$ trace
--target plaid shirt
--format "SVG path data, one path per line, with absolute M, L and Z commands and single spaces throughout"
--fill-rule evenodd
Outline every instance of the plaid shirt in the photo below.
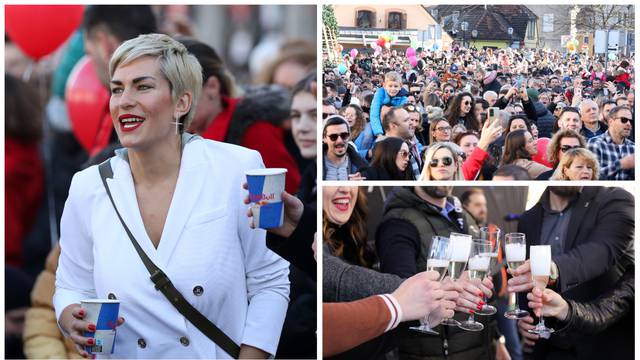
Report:
M 600 135 L 589 139 L 588 146 L 589 150 L 594 153 L 598 161 L 600 168 L 599 180 L 634 180 L 634 169 L 621 169 L 620 159 L 628 155 L 634 154 L 634 142 L 625 138 L 623 143 L 619 145 L 614 143 L 608 131 Z

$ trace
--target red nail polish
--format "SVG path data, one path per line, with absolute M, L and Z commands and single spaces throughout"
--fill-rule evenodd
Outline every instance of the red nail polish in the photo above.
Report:
M 480 304 L 478 304 L 477 307 L 478 310 L 481 310 L 482 309 L 482 305 Z
M 483 295 L 484 295 L 481 291 L 478 296 L 483 297 Z
M 88 327 L 89 331 L 94 332 L 96 331 L 96 325 L 92 324 L 89 324 Z
M 485 303 L 485 302 L 481 300 L 479 303 L 480 305 L 484 305 Z
M 475 310 L 470 310 L 468 311 L 472 314 L 475 314 Z
M 84 317 L 85 313 L 84 314 L 84 310 L 80 309 L 82 310 L 78 310 L 80 311 L 78 312 L 80 316 Z
M 89 345 L 93 345 L 95 344 L 95 340 L 92 338 L 91 338 L 87 340 L 87 344 Z

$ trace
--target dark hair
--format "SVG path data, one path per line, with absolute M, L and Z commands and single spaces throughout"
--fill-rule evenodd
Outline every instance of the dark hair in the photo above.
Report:
M 214 49 L 208 45 L 193 38 L 187 37 L 176 37 L 176 40 L 184 45 L 190 53 L 191 53 L 196 57 L 202 68 L 203 82 L 203 86 L 211 76 L 215 77 L 220 83 L 220 94 L 228 97 L 233 95 L 231 92 L 233 84 L 233 80 L 227 72 L 227 70 L 223 61 Z
M 413 180 L 411 167 L 408 165 L 406 169 L 402 172 L 397 168 L 396 161 L 396 157 L 402 146 L 405 141 L 399 138 L 393 137 L 388 137 L 383 140 L 376 143 L 373 152 L 371 166 L 374 167 L 383 169 L 390 175 L 392 180 Z
M 489 105 L 488 101 L 481 97 L 475 97 L 475 101 L 474 105 L 480 103 L 481 103 L 484 110 L 488 109 L 490 107 L 490 103 Z
M 382 120 L 382 126 L 386 133 L 388 129 L 389 131 L 390 125 L 391 123 L 395 123 L 394 118 L 395 120 L 395 113 L 400 110 L 402 110 L 402 109 L 401 105 L 397 107 L 392 107 L 384 116 Z
M 473 135 L 474 136 L 478 139 L 480 138 L 480 136 L 476 131 L 470 130 L 466 130 L 468 131 L 462 132 L 457 134 L 453 140 L 454 143 L 460 146 L 460 142 L 464 137 Z
M 531 177 L 526 169 L 522 167 L 512 164 L 506 164 L 508 165 L 503 165 L 498 168 L 493 175 L 494 177 L 496 176 L 511 177 L 515 180 L 531 180 Z
M 141 34 L 158 33 L 156 19 L 150 5 L 88 5 L 85 9 L 82 26 L 91 38 L 94 29 L 99 26 L 106 30 L 121 42 L 134 38 Z
M 509 119 L 507 128 L 505 132 L 505 136 L 509 135 L 511 125 L 514 120 L 520 119 L 524 121 L 527 129 L 527 131 L 531 132 L 531 124 L 526 115 L 527 114 L 522 113 L 519 113 L 512 115 Z
M 478 131 L 480 131 L 479 125 L 475 115 L 475 102 L 474 98 L 471 93 L 465 92 L 457 94 L 449 104 L 445 116 L 452 127 L 458 124 L 458 120 L 461 116 L 460 111 L 460 106 L 462 101 L 465 97 L 469 97 L 471 100 L 471 107 L 469 113 L 465 116 L 464 121 L 464 126 L 468 129 Z
M 354 124 L 350 130 L 352 139 L 356 139 L 360 134 L 364 128 L 365 124 L 365 119 L 363 113 L 363 111 L 359 105 L 353 104 L 348 104 L 340 109 L 339 113 L 343 113 L 349 108 L 353 108 L 356 113 L 356 119 Z
M 468 205 L 471 196 L 475 194 L 484 196 L 484 193 L 482 189 L 478 188 L 471 188 L 463 193 L 459 198 L 463 206 L 464 206 Z
M 624 110 L 631 111 L 631 109 L 627 106 L 621 105 L 623 106 L 617 106 L 611 109 L 609 113 L 609 119 L 611 119 L 619 112 Z
M 526 148 L 526 139 L 525 134 L 529 131 L 521 130 L 518 130 L 511 132 L 506 136 L 503 156 L 501 164 L 511 164 L 515 161 L 519 159 L 526 159 L 530 160 L 531 156 Z
M 5 137 L 28 143 L 39 141 L 42 136 L 42 115 L 43 107 L 40 98 L 35 88 L 10 74 L 5 72 Z
M 373 252 L 367 244 L 367 216 L 368 210 L 367 201 L 367 197 L 364 192 L 364 187 L 360 187 L 358 191 L 358 196 L 351 216 L 347 222 L 341 226 L 330 222 L 323 212 L 323 236 L 324 242 L 326 242 L 331 254 L 354 264 L 368 268 L 372 267 L 375 260 Z
M 317 81 L 317 79 L 315 71 L 308 74 L 302 79 L 292 88 L 291 92 L 291 96 L 292 98 L 296 95 L 301 92 L 305 92 L 312 93 L 312 84 Z
M 323 139 L 326 135 L 326 131 L 329 126 L 338 125 L 346 125 L 346 126 L 350 133 L 350 128 L 348 123 L 346 119 L 340 115 L 332 115 L 327 118 L 323 128 Z

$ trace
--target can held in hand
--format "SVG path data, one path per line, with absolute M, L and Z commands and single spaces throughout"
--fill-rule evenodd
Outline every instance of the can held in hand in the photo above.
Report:
M 249 191 L 249 197 L 252 204 L 251 208 L 254 226 L 264 229 L 268 229 L 280 227 L 283 223 L 284 207 L 281 196 L 285 186 L 285 176 L 288 169 L 282 168 L 266 168 L 246 171 L 246 175 Z

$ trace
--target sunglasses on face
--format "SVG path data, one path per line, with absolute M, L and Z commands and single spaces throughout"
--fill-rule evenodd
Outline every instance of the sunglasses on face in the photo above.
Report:
M 369 113 L 370 109 L 370 107 L 363 106 L 362 109 L 365 113 Z
M 578 145 L 574 146 L 566 145 L 562 145 L 560 148 L 561 152 L 565 153 L 566 152 L 573 149 L 580 148 L 582 147 Z
M 622 124 L 627 124 L 625 123 L 629 122 L 633 120 L 631 118 L 621 117 L 616 118 L 620 120 Z
M 441 161 L 444 166 L 449 166 L 453 163 L 453 159 L 450 157 L 444 157 L 440 159 L 434 158 L 430 161 L 429 165 L 432 167 L 437 167 L 440 161 Z
M 409 152 L 402 150 L 398 152 L 399 155 L 404 159 L 405 159 L 409 158 L 411 154 Z
M 446 90 L 443 92 L 447 93 L 452 93 L 455 91 L 451 89 L 445 89 Z
M 336 134 L 328 134 L 327 136 L 330 140 L 334 142 L 337 141 L 338 137 L 340 137 L 343 141 L 347 141 L 349 138 L 350 134 L 347 132 L 342 132 L 344 133 Z
M 468 106 L 472 103 L 468 101 L 465 101 L 464 100 L 463 105 Z

